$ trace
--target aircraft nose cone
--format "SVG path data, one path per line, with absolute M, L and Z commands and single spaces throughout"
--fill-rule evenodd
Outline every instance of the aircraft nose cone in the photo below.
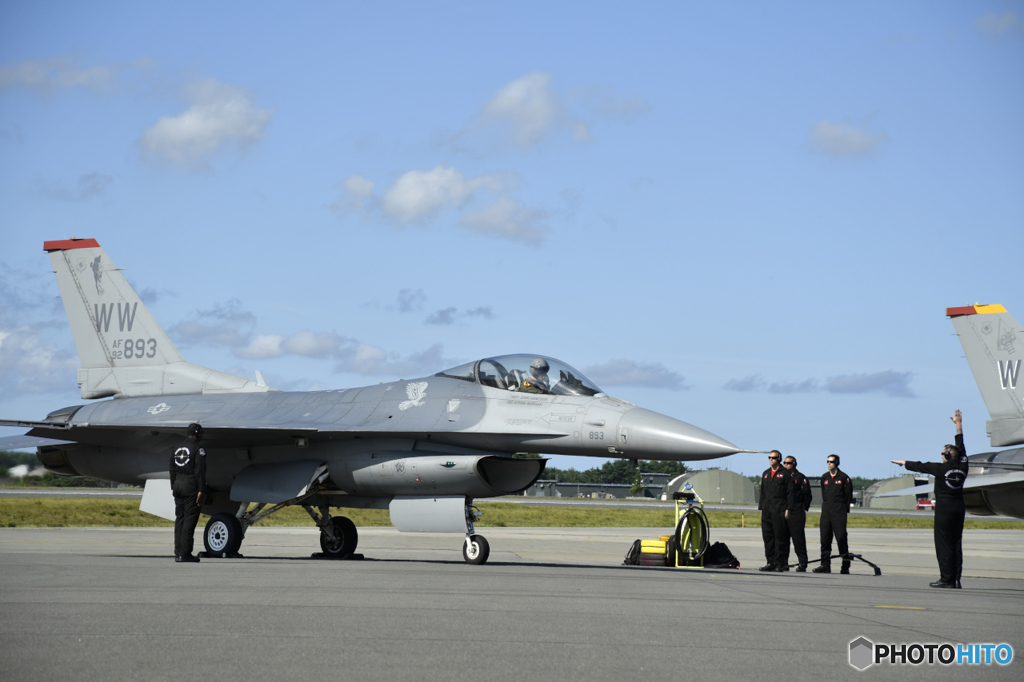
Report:
M 619 424 L 620 437 L 619 448 L 631 459 L 657 459 L 683 461 L 723 457 L 740 452 L 739 448 L 714 434 L 679 420 L 642 408 L 635 408 L 623 414 Z

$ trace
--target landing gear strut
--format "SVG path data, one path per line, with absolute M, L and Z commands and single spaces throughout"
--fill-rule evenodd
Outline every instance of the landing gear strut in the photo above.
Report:
M 354 552 L 358 543 L 358 533 L 355 525 L 349 518 L 341 516 L 330 517 L 329 508 L 325 506 L 319 508 L 319 514 L 310 506 L 304 506 L 304 508 L 314 520 L 321 531 L 320 544 L 324 557 L 333 558 L 346 558 Z
M 474 522 L 482 516 L 482 512 L 470 504 L 467 504 L 465 508 L 467 532 L 465 542 L 463 546 L 463 556 L 465 561 L 470 564 L 477 565 L 485 563 L 489 556 L 489 544 L 483 536 L 474 534 Z

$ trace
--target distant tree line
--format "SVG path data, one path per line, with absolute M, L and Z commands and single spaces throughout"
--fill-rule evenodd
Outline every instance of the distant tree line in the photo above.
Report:
M 850 477 L 855 490 L 860 489 L 865 489 L 869 487 L 873 484 L 884 479 L 874 478 L 867 478 L 854 476 Z M 748 479 L 754 484 L 755 488 L 760 489 L 761 480 L 761 476 L 748 476 Z M 821 475 L 813 476 L 805 473 L 805 475 L 809 478 L 819 479 Z
M 620 459 L 605 461 L 601 466 L 581 471 L 574 468 L 564 469 L 547 466 L 541 478 L 560 482 L 594 484 L 628 484 L 637 486 L 639 482 L 639 473 L 662 473 L 674 475 L 685 473 L 691 470 L 680 462 L 639 460 L 639 469 L 628 460 Z M 518 454 L 516 458 L 539 458 L 540 456 L 534 453 Z

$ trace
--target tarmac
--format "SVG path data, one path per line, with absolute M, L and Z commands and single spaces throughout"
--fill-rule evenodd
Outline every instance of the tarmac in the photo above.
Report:
M 392 528 L 359 528 L 362 560 L 334 561 L 310 558 L 320 548 L 315 528 L 250 528 L 239 559 L 205 559 L 199 564 L 174 564 L 170 528 L 0 528 L 0 668 L 3 680 L 234 679 L 444 680 L 823 679 L 1024 679 L 1024 530 L 968 530 L 964 536 L 964 590 L 940 590 L 927 587 L 937 576 L 931 530 L 850 530 L 851 550 L 881 566 L 882 576 L 856 561 L 851 575 L 757 572 L 765 559 L 758 529 L 712 529 L 712 540 L 725 542 L 742 563 L 741 570 L 682 569 L 621 566 L 623 556 L 634 539 L 656 537 L 657 529 L 585 528 L 483 528 L 492 548 L 489 563 L 475 567 L 462 562 L 460 535 L 400 534 Z M 860 637 L 886 644 L 1010 644 L 1015 656 L 1009 665 L 873 665 L 862 672 L 849 665 L 849 643 Z

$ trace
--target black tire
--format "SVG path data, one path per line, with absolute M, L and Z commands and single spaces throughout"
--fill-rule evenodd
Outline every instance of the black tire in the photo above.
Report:
M 670 567 L 676 567 L 677 561 L 676 562 L 677 551 L 674 537 L 671 537 L 666 544 L 666 565 Z
M 218 513 L 211 517 L 205 527 L 204 534 L 204 545 L 208 554 L 237 554 L 243 539 L 241 522 L 234 515 L 226 513 Z
M 320 536 L 320 542 L 322 551 L 325 556 L 336 558 L 346 557 L 355 551 L 358 541 L 358 533 L 355 525 L 349 518 L 341 516 L 334 516 L 330 521 L 337 539 L 332 541 L 323 531 Z
M 463 552 L 464 560 L 470 564 L 477 565 L 485 563 L 489 556 L 489 544 L 483 536 L 477 535 L 471 535 L 468 543 L 463 542 Z

